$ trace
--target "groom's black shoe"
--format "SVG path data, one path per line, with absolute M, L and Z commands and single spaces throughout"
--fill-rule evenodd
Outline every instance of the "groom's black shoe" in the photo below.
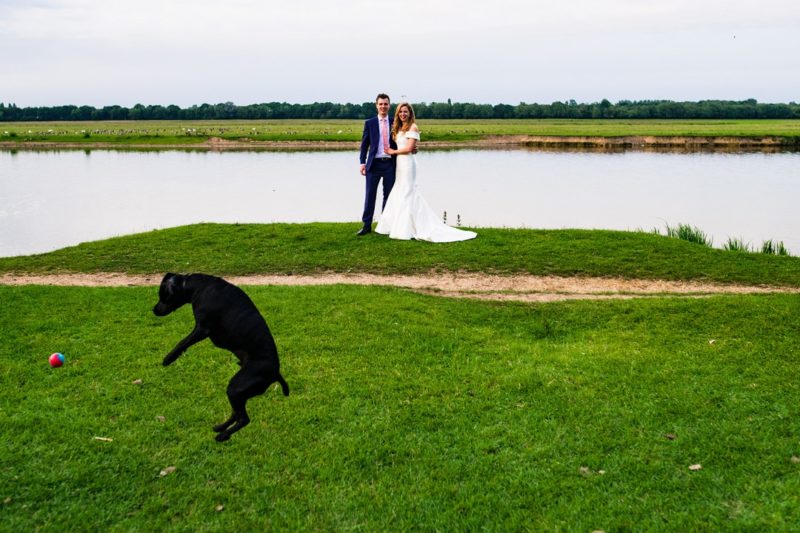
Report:
M 358 236 L 362 236 L 372 232 L 371 227 L 367 225 L 365 225 L 358 231 L 356 235 Z

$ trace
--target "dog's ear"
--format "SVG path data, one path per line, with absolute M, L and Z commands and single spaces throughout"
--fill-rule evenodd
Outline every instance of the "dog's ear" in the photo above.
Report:
M 170 296 L 175 294 L 180 285 L 178 279 L 180 276 L 174 273 L 167 273 L 162 280 L 161 287 L 166 294 Z

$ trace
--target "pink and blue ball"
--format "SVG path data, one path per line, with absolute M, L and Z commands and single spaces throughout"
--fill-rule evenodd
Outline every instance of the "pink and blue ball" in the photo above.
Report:
M 59 353 L 53 353 L 49 358 L 49 362 L 52 367 L 60 367 L 65 363 L 65 358 L 63 354 Z

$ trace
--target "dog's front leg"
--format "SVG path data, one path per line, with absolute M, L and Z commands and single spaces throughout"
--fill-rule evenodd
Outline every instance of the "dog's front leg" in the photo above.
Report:
M 192 332 L 175 346 L 163 360 L 163 365 L 168 366 L 184 353 L 191 346 L 209 337 L 209 331 L 197 325 L 196 325 Z

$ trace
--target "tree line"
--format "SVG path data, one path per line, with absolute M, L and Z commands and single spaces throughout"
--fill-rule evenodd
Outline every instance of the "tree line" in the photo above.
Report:
M 800 119 L 800 103 L 759 103 L 754 99 L 740 101 L 706 100 L 694 102 L 679 102 L 667 100 L 620 101 L 614 104 L 605 99 L 595 103 L 578 103 L 573 100 L 548 104 L 522 103 L 517 105 L 497 104 L 452 103 L 448 98 L 448 102 L 416 103 L 412 104 L 419 119 L 530 119 L 535 118 L 552 119 L 556 118 L 579 119 Z M 188 107 L 137 104 L 130 108 L 116 105 L 101 107 L 67 105 L 44 107 L 21 107 L 0 102 L 0 121 L 95 121 L 118 120 L 211 120 L 288 119 L 364 119 L 376 114 L 373 101 L 359 104 L 320 102 L 308 104 L 294 104 L 283 102 L 262 103 L 239 106 L 231 102 L 196 105 Z

